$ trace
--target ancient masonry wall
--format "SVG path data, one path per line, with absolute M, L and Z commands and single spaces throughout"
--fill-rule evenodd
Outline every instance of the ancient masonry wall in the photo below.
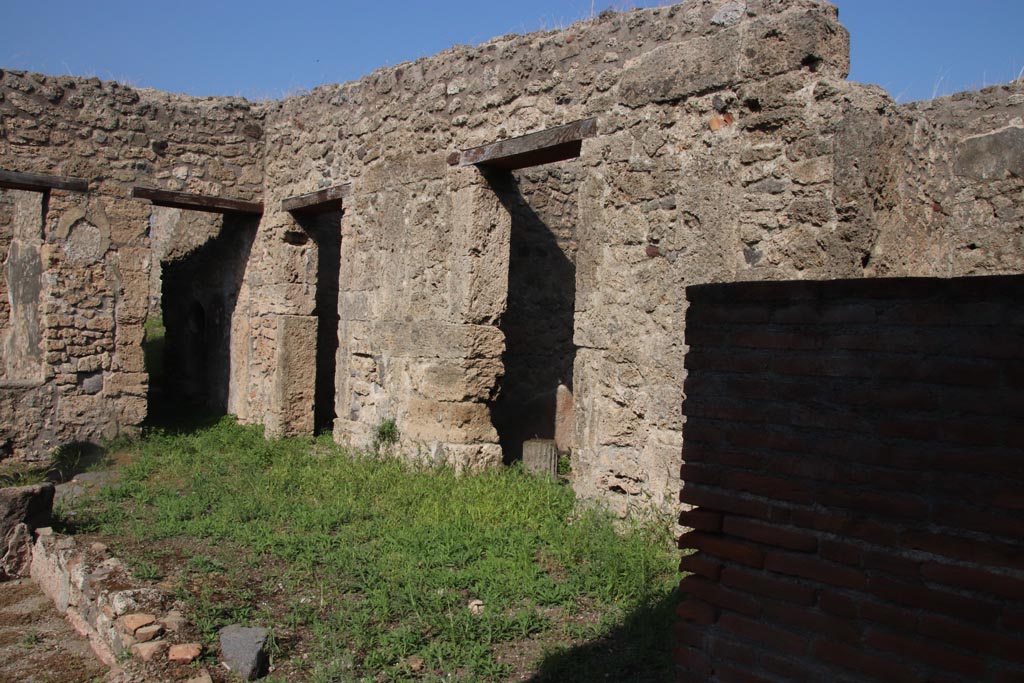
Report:
M 1021 86 L 1005 87 L 924 105 L 897 107 L 880 89 L 846 83 L 848 41 L 832 7 L 813 2 L 731 3 L 692 3 L 613 16 L 553 34 L 503 38 L 376 73 L 357 83 L 329 87 L 271 106 L 267 113 L 268 201 L 348 180 L 353 188 L 343 219 L 336 438 L 365 444 L 381 419 L 397 419 L 405 453 L 471 467 L 497 462 L 502 430 L 515 442 L 532 428 L 503 424 L 504 415 L 530 418 L 531 399 L 568 380 L 574 397 L 573 482 L 581 496 L 602 499 L 618 512 L 674 505 L 683 419 L 678 406 L 685 374 L 684 287 L 704 282 L 1020 272 L 1024 265 L 1020 210 Z M 552 286 L 516 266 L 517 222 L 564 252 L 554 263 L 574 272 L 572 374 L 568 379 L 559 362 L 539 363 L 542 353 L 516 353 L 516 303 L 532 301 L 526 288 Z M 551 166 L 552 176 L 518 185 L 443 163 L 451 151 L 592 116 L 597 118 L 599 135 L 584 141 L 580 158 Z M 302 271 L 294 252 L 308 254 L 312 246 L 282 246 L 293 219 L 271 212 L 260 235 L 274 244 L 260 270 L 281 269 L 262 285 L 275 312 L 309 316 L 312 294 L 290 275 Z M 991 163 L 992 140 L 1015 141 L 1017 151 Z M 268 371 L 265 360 L 251 363 L 250 396 Z M 251 402 L 252 411 L 274 404 L 270 399 Z M 528 332 L 539 351 L 546 335 Z M 524 373 L 510 379 L 519 361 Z
M 357 83 L 326 87 L 271 107 L 267 115 L 267 211 L 258 241 L 277 242 L 260 253 L 279 255 L 261 266 L 262 273 L 286 261 L 284 237 L 294 220 L 274 210 L 280 198 L 346 180 L 353 184 L 343 220 L 336 437 L 364 444 L 382 418 L 397 419 L 405 452 L 462 466 L 483 466 L 502 458 L 492 408 L 499 407 L 508 357 L 502 324 L 510 321 L 510 244 L 516 242 L 507 193 L 475 169 L 451 169 L 444 161 L 452 151 L 588 117 L 598 117 L 599 137 L 584 141 L 581 158 L 557 165 L 560 177 L 519 185 L 519 212 L 544 217 L 547 193 L 567 187 L 571 197 L 572 236 L 547 218 L 564 246 L 560 267 L 575 270 L 572 391 L 576 392 L 574 470 L 580 494 L 606 498 L 617 508 L 668 504 L 681 442 L 678 400 L 681 390 L 683 302 L 677 295 L 684 282 L 734 278 L 741 259 L 735 214 L 786 208 L 796 195 L 812 192 L 786 178 L 746 190 L 756 179 L 735 176 L 738 152 L 750 144 L 770 143 L 765 160 L 785 159 L 779 128 L 822 127 L 812 92 L 816 83 L 840 84 L 847 68 L 846 36 L 830 7 L 811 2 L 749 3 L 745 15 L 702 2 L 619 15 L 557 33 L 508 37 L 379 72 Z M 297 282 L 281 283 L 299 268 L 286 266 L 261 284 L 275 312 L 309 316 L 311 295 Z M 731 127 L 709 130 L 716 107 L 731 110 Z M 560 364 L 554 362 L 543 382 L 570 381 Z M 254 361 L 251 386 L 268 370 Z M 519 273 L 519 287 L 540 285 Z M 842 96 L 830 85 L 835 110 Z M 761 163 L 762 177 L 776 170 Z
M 29 458 L 47 457 L 57 445 L 78 441 L 92 441 L 134 431 L 146 415 L 147 378 L 143 364 L 143 324 L 150 309 L 150 280 L 154 266 L 151 238 L 151 206 L 128 198 L 131 186 L 138 185 L 217 194 L 222 192 L 257 198 L 262 186 L 260 114 L 242 100 L 198 100 L 85 79 L 0 71 L 0 169 L 79 177 L 89 180 L 89 193 L 0 191 L 0 257 L 5 259 L 0 343 L 4 348 L 0 387 L 0 445 L 8 455 Z M 174 248 L 165 245 L 158 258 Z M 177 223 L 165 215 L 163 225 Z
M 690 508 L 680 522 L 691 529 L 679 543 L 693 552 L 683 557 L 681 620 L 675 632 L 681 681 L 1009 681 L 1024 678 L 1024 557 L 1020 543 L 1024 529 L 1024 402 L 1024 276 L 732 284 L 689 287 L 686 417 L 682 499 Z
M 716 282 L 1024 272 L 1021 209 L 1023 87 L 1006 86 L 921 105 L 897 106 L 878 88 L 847 83 L 848 38 L 832 6 L 810 0 L 693 1 L 681 5 L 608 15 L 555 32 L 505 37 L 375 72 L 356 83 L 326 86 L 295 98 L 253 105 L 235 100 L 195 100 L 77 80 L 4 74 L 0 167 L 90 176 L 108 213 L 133 213 L 128 223 L 145 222 L 149 208 L 123 200 L 132 183 L 263 200 L 265 208 L 234 298 L 227 352 L 231 358 L 225 408 L 244 421 L 263 423 L 271 435 L 309 433 L 333 406 L 316 406 L 316 395 L 333 394 L 336 440 L 365 445 L 383 420 L 396 420 L 404 456 L 475 469 L 498 463 L 525 437 L 554 435 L 572 448 L 573 484 L 582 497 L 600 499 L 618 512 L 674 507 L 684 418 L 679 408 L 685 374 L 685 286 Z M 580 158 L 505 175 L 447 165 L 451 152 L 589 117 L 597 118 L 597 136 L 583 141 Z M 283 198 L 350 182 L 343 215 L 311 222 L 280 210 Z M 165 226 L 142 246 L 176 259 L 215 231 L 208 225 L 191 233 L 183 214 L 154 215 L 154 226 Z M 316 349 L 328 316 L 339 341 L 333 370 L 317 359 Z M 321 249 L 338 242 L 337 273 L 325 274 Z M 322 292 L 337 286 L 336 324 Z M 0 202 L 0 226 L 12 214 L 10 192 Z M 57 82 L 66 92 L 50 102 L 43 92 Z M 110 115 L 121 121 L 113 131 L 94 129 Z M 74 135 L 53 128 L 66 119 Z

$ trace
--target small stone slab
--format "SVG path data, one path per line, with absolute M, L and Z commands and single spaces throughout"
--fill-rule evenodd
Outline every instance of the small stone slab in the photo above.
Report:
M 206 669 L 202 669 L 198 675 L 194 677 L 189 679 L 186 683 L 213 683 L 211 677 L 209 673 Z
M 523 445 L 523 466 L 525 471 L 532 474 L 547 475 L 557 478 L 558 464 L 558 454 L 554 439 L 531 439 L 525 441 Z
M 197 643 L 185 643 L 172 645 L 168 653 L 168 661 L 176 663 L 189 664 L 201 655 L 202 650 L 202 646 Z
M 223 628 L 220 633 L 220 641 L 224 664 L 232 671 L 238 674 L 243 680 L 250 681 L 267 675 L 268 659 L 265 649 L 269 634 L 267 629 L 258 627 L 246 628 L 236 624 Z
M 162 635 L 164 628 L 161 624 L 155 623 L 140 628 L 135 631 L 134 637 L 137 642 L 147 642 L 153 640 Z
M 187 623 L 185 618 L 180 612 L 173 610 L 167 613 L 159 622 L 169 631 L 176 632 L 182 631 Z
M 140 613 L 134 613 L 125 615 L 119 618 L 118 623 L 122 630 L 129 634 L 134 635 L 137 630 L 143 627 L 151 625 L 156 621 L 156 617 L 150 614 Z
M 166 649 L 168 644 L 164 641 L 150 641 L 152 642 L 139 643 L 132 646 L 131 649 L 134 655 L 143 661 L 150 661 Z

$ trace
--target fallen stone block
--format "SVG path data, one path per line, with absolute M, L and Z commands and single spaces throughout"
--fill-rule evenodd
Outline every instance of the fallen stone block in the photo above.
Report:
M 223 660 L 225 665 L 244 680 L 251 681 L 266 675 L 268 664 L 268 658 L 265 650 L 269 636 L 269 630 L 260 627 L 247 628 L 237 625 L 231 625 L 222 629 L 220 633 L 220 640 Z
M 50 523 L 54 496 L 54 485 L 48 482 L 43 484 L 0 489 L 0 580 L 19 577 L 27 575 L 30 567 L 32 547 L 32 532 Z

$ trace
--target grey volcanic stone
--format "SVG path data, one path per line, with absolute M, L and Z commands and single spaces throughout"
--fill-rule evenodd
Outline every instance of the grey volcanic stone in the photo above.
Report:
M 5 538 L 12 529 L 20 523 L 24 523 L 32 530 L 49 524 L 51 516 L 54 497 L 54 485 L 50 482 L 40 484 L 0 489 L 0 538 Z
M 268 629 L 257 627 L 248 628 L 235 624 L 223 628 L 220 633 L 220 639 L 223 661 L 229 669 L 237 674 L 244 680 L 251 681 L 266 675 L 268 664 L 268 658 L 265 649 L 269 634 Z
M 1024 128 L 1010 127 L 996 132 L 967 139 L 959 147 L 954 169 L 958 175 L 981 181 L 1001 180 L 1014 176 L 1019 177 L 1024 176 Z
M 0 580 L 20 576 L 25 573 L 31 555 L 32 531 L 39 527 L 49 524 L 51 516 L 54 496 L 54 485 L 48 482 L 43 484 L 0 489 Z

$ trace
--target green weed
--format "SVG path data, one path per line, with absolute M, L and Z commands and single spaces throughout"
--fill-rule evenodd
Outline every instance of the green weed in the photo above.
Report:
M 23 647 L 27 648 L 31 648 L 39 644 L 42 640 L 41 635 L 35 631 L 28 631 L 21 637 L 20 642 Z
M 505 680 L 513 671 L 495 653 L 533 639 L 563 646 L 550 668 L 559 672 L 581 638 L 622 636 L 630 645 L 614 648 L 623 666 L 669 668 L 670 610 L 657 610 L 676 584 L 676 553 L 669 548 L 669 520 L 617 530 L 614 520 L 598 510 L 578 508 L 571 488 L 554 480 L 528 477 L 518 467 L 461 477 L 446 468 L 428 469 L 343 449 L 321 439 L 265 440 L 259 428 L 238 425 L 228 419 L 189 434 L 152 433 L 134 445 L 135 459 L 121 469 L 119 483 L 82 514 L 105 533 L 130 535 L 151 544 L 178 537 L 224 551 L 216 557 L 198 553 L 184 562 L 179 597 L 187 604 L 190 618 L 209 643 L 225 624 L 258 622 L 284 632 L 303 630 L 316 645 L 307 675 L 314 682 L 368 680 Z M 263 596 L 276 592 L 288 596 L 281 610 L 259 608 Z M 399 436 L 393 421 L 377 428 L 380 443 L 394 443 Z M 468 607 L 474 599 L 484 604 L 476 613 Z M 282 644 L 278 659 L 288 659 L 287 647 Z M 628 618 L 641 613 L 650 624 Z
M 398 443 L 400 436 L 398 428 L 395 419 L 391 418 L 382 419 L 375 429 L 374 438 L 372 445 L 372 450 L 377 453 L 385 452 L 389 452 L 394 445 Z
M 163 578 L 163 574 L 157 566 L 151 563 L 142 561 L 136 561 L 132 569 L 133 575 L 141 581 L 152 582 L 158 581 Z

